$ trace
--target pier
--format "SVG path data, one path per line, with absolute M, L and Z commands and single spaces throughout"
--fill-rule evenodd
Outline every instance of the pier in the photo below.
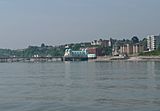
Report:
M 63 57 L 63 61 L 87 61 L 88 59 L 88 57 Z
M 0 57 L 0 62 L 50 62 L 63 61 L 63 57 L 59 56 L 54 56 L 56 57 Z

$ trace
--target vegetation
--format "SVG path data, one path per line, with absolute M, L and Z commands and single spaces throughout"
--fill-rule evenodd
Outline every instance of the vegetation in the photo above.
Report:
M 153 51 L 140 53 L 139 55 L 142 56 L 160 56 L 160 50 L 155 50 Z
M 139 43 L 139 40 L 137 36 L 133 36 L 131 40 L 133 44 L 134 43 Z
M 147 50 L 147 39 L 145 38 L 144 37 L 142 41 L 140 41 L 143 45 L 144 46 L 144 50 Z
M 63 56 L 64 54 L 65 47 L 63 46 L 56 47 L 50 46 L 45 46 L 43 43 L 40 47 L 36 46 L 29 46 L 28 48 L 21 50 L 16 50 L 4 49 L 0 49 L 0 57 L 32 57 L 36 55 L 38 55 L 40 57 L 45 57 L 49 56 L 47 57 L 56 56 Z
M 19 50 L 4 49 L 0 49 L 0 57 L 38 57 L 50 57 L 59 56 L 63 56 L 65 51 L 65 48 L 69 48 L 73 50 L 81 50 L 82 48 L 86 48 L 93 47 L 100 48 L 101 54 L 102 55 L 112 55 L 112 49 L 116 47 L 119 48 L 119 46 L 120 46 L 127 43 L 130 44 L 134 44 L 139 43 L 144 45 L 144 49 L 147 50 L 147 39 L 145 38 L 142 40 L 138 40 L 140 39 L 136 36 L 134 36 L 130 39 L 132 40 L 126 39 L 120 40 L 112 39 L 112 38 L 110 39 L 111 43 L 111 46 L 100 44 L 102 45 L 96 45 L 92 46 L 90 42 L 80 43 L 73 43 L 65 45 L 58 46 L 52 47 L 54 46 L 48 46 L 43 43 L 39 46 L 29 46 L 28 48 Z M 139 54 L 139 55 L 144 56 L 160 55 L 160 48 L 159 46 L 158 50 L 149 52 L 144 52 Z M 103 41 L 101 38 L 100 41 Z
M 102 55 L 112 55 L 112 47 L 108 46 L 109 47 L 105 47 L 97 46 L 97 47 L 102 49 Z
M 59 47 L 48 46 L 43 43 L 42 42 L 41 46 L 29 46 L 28 48 L 19 50 L 4 49 L 0 49 L 0 57 L 38 57 L 36 56 L 41 57 L 48 57 L 59 56 L 63 56 L 65 51 L 65 47 L 67 45 L 58 46 Z M 71 43 L 73 44 L 68 44 L 67 46 L 73 50 L 80 50 L 82 48 L 92 47 L 90 43 Z M 101 48 L 102 50 L 102 54 L 105 55 L 111 55 L 112 53 L 112 47 L 105 47 L 97 45 L 98 46 L 94 46 L 94 47 Z
M 0 49 L 0 57 L 8 57 L 14 53 L 15 52 L 9 49 Z

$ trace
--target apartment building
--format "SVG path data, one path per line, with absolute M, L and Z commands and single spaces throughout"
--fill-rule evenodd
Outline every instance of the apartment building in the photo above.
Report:
M 129 44 L 124 44 L 120 46 L 120 54 L 136 54 L 140 53 L 144 51 L 144 46 L 142 44 L 138 43 L 134 44 L 131 44 L 127 43 Z
M 150 35 L 148 36 L 147 37 L 147 47 L 149 51 L 152 51 L 158 49 L 159 46 L 160 48 L 160 35 L 156 36 L 154 35 Z

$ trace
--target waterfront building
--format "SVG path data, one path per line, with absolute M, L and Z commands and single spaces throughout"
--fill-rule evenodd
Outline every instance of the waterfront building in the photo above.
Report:
M 74 51 L 70 49 L 66 49 L 65 52 L 64 57 L 88 57 L 88 54 L 86 49 L 82 49 L 81 51 Z
M 138 44 L 133 44 L 133 54 L 137 54 L 143 52 L 144 50 L 144 46 L 142 44 L 136 43 Z
M 160 48 L 160 35 L 156 36 L 154 35 L 150 35 L 148 36 L 147 37 L 147 47 L 149 51 L 152 51 L 158 49 L 159 46 Z
M 95 54 L 97 56 L 103 56 L 102 52 L 102 48 L 92 47 L 88 48 L 87 47 L 88 54 Z
M 133 54 L 133 46 L 130 44 L 124 44 L 120 46 L 120 53 L 123 54 Z
M 86 49 L 84 49 L 80 51 L 74 51 L 70 49 L 66 49 L 65 52 L 63 59 L 65 61 L 83 61 L 88 60 L 88 53 Z
M 124 44 L 120 46 L 120 54 L 136 54 L 140 53 L 144 51 L 144 46 L 142 44 L 138 43 L 134 44 L 131 44 L 127 43 L 129 44 Z

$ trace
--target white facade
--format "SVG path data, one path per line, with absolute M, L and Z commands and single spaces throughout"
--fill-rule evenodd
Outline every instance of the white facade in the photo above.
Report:
M 160 45 L 160 34 L 159 36 L 151 35 L 152 36 L 148 36 L 147 39 L 147 47 L 149 51 L 152 51 L 157 49 Z
M 88 50 L 84 49 L 80 51 L 74 51 L 70 49 L 66 49 L 65 52 L 64 57 L 87 57 L 88 55 L 87 51 Z

